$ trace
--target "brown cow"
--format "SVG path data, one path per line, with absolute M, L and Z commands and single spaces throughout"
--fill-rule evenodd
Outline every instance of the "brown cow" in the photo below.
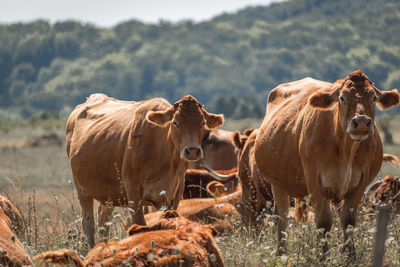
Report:
M 202 169 L 203 166 L 216 170 L 228 170 L 233 168 L 237 166 L 236 156 L 234 152 L 234 147 L 231 141 L 232 139 L 233 132 L 220 129 L 216 128 L 217 129 L 207 130 L 202 141 L 203 158 L 198 161 L 189 164 L 189 168 L 194 169 Z
M 0 196 L 0 265 L 5 266 L 16 266 L 31 265 L 33 264 L 27 253 L 17 237 L 12 230 L 13 226 L 13 222 L 18 222 L 14 225 L 18 225 L 22 219 L 21 215 L 17 209 L 6 197 Z
M 388 175 L 382 181 L 378 181 L 371 185 L 367 192 L 365 193 L 367 202 L 369 196 L 371 192 L 374 192 L 374 199 L 376 203 L 382 202 L 387 204 L 390 200 L 392 203 L 394 212 L 400 214 L 400 178 Z
M 273 203 L 273 198 L 270 184 L 268 183 L 261 177 L 254 158 L 254 144 L 258 129 L 249 129 L 244 131 L 242 136 L 238 131 L 233 134 L 233 143 L 235 146 L 238 159 L 238 175 L 241 182 L 243 192 L 239 211 L 245 224 L 253 226 L 257 225 L 256 220 L 264 208 L 266 211 L 268 202 L 272 205 Z
M 74 264 L 78 266 L 121 266 L 128 264 L 135 266 L 224 266 L 222 257 L 213 238 L 217 233 L 212 226 L 199 224 L 186 219 L 174 211 L 166 211 L 157 223 L 151 226 L 146 226 L 134 225 L 127 231 L 130 236 L 120 241 L 111 241 L 107 243 L 100 243 L 93 248 L 88 254 L 82 263 L 75 251 L 65 250 L 48 252 L 38 255 L 34 259 L 43 263 L 64 264 Z
M 366 187 L 377 174 L 381 166 L 383 153 L 382 146 L 378 131 L 374 122 L 375 114 L 375 102 L 384 110 L 399 104 L 399 95 L 396 89 L 386 92 L 378 90 L 362 71 L 355 71 L 342 80 L 331 83 L 308 78 L 286 84 L 280 85 L 271 91 L 268 98 L 266 114 L 255 142 L 255 157 L 257 165 L 262 175 L 272 186 L 275 203 L 275 210 L 280 218 L 278 225 L 278 239 L 281 246 L 282 231 L 286 228 L 289 203 L 289 196 L 300 198 L 311 195 L 311 203 L 315 211 L 317 227 L 329 231 L 332 224 L 331 212 L 329 206 L 330 199 L 338 201 L 344 200 L 340 213 L 340 217 L 345 239 L 347 239 L 346 229 L 348 225 L 355 226 L 358 205 Z
M 93 199 L 99 200 L 99 225 L 104 225 L 110 218 L 114 206 L 130 206 L 133 220 L 136 224 L 145 225 L 142 206 L 152 204 L 158 209 L 162 207 L 176 209 L 184 189 L 184 174 L 190 161 L 196 161 L 202 157 L 201 141 L 206 128 L 213 128 L 223 123 L 223 116 L 208 113 L 198 101 L 191 96 L 184 96 L 172 106 L 165 99 L 157 98 L 138 102 L 120 101 L 101 94 L 96 94 L 89 97 L 86 102 L 76 107 L 68 119 L 66 133 L 66 146 L 82 211 L 83 218 L 82 222 L 84 231 L 91 246 L 95 244 L 94 232 Z
M 231 193 L 236 191 L 238 186 L 237 169 L 236 167 L 229 170 L 220 170 L 216 173 L 212 170 L 207 167 L 204 167 L 208 170 L 188 169 L 185 174 L 185 187 L 183 195 L 183 199 L 195 198 L 210 197 L 206 189 L 207 185 L 211 182 L 216 180 L 224 184 L 226 188 L 227 193 Z
M 178 206 L 177 211 L 181 216 L 194 221 L 205 223 L 212 224 L 217 231 L 221 233 L 231 229 L 230 220 L 231 215 L 236 215 L 237 211 L 235 207 L 239 204 L 242 194 L 241 189 L 233 193 L 227 194 L 222 183 L 215 181 L 208 183 L 207 190 L 216 198 L 194 198 L 181 200 Z M 147 225 L 152 225 L 156 223 L 162 215 L 163 211 L 159 211 L 147 214 L 145 216 Z

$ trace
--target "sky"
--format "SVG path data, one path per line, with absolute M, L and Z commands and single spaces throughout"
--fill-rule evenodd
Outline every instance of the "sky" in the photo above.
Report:
M 207 20 L 224 12 L 232 13 L 248 6 L 263 5 L 268 5 L 273 2 L 279 2 L 283 0 L 110 0 L 4 0 L 0 0 L 0 23 L 28 22 L 39 18 L 48 20 L 52 22 L 74 19 L 84 22 L 89 22 L 98 26 L 107 27 L 114 26 L 118 23 L 132 19 L 137 19 L 143 22 L 150 23 L 156 23 L 162 20 L 173 22 L 190 19 L 196 22 Z

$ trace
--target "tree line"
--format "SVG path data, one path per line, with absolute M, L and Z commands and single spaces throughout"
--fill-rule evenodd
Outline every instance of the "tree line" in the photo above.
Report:
M 43 20 L 26 23 L 0 24 L 0 117 L 13 115 L 25 118 L 44 112 L 64 117 L 76 105 L 82 102 L 92 93 L 102 92 L 116 98 L 128 100 L 140 100 L 158 96 L 164 97 L 173 103 L 183 95 L 192 94 L 211 111 L 223 113 L 232 118 L 263 117 L 267 93 L 280 83 L 288 82 L 309 76 L 331 82 L 344 77 L 353 70 L 362 69 L 379 89 L 388 90 L 400 85 L 400 15 L 400 2 L 392 0 L 356 0 L 352 1 L 306 0 L 293 0 L 265 7 L 261 6 L 244 9 L 234 14 L 223 14 L 209 21 L 198 23 L 187 21 L 176 23 L 161 21 L 156 24 L 147 24 L 134 20 L 127 21 L 110 28 L 102 28 L 76 21 L 65 21 L 52 24 Z

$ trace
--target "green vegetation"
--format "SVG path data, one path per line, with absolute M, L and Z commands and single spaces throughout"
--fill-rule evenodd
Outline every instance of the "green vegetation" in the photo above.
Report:
M 337 0 L 298 0 L 280 3 L 265 7 L 251 7 L 234 14 L 224 14 L 206 22 L 196 23 L 185 21 L 176 24 L 162 21 L 157 24 L 146 24 L 133 20 L 121 23 L 112 28 L 100 28 L 74 21 L 66 21 L 53 24 L 42 20 L 24 24 L 0 25 L 0 118 L 25 118 L 44 113 L 64 118 L 74 106 L 84 101 L 90 93 L 101 92 L 117 98 L 139 100 L 161 95 L 172 102 L 187 94 L 192 94 L 213 111 L 222 112 L 233 118 L 262 117 L 267 93 L 278 84 L 309 76 L 329 81 L 343 78 L 353 70 L 362 69 L 380 89 L 392 89 L 400 84 L 400 2 L 392 0 Z

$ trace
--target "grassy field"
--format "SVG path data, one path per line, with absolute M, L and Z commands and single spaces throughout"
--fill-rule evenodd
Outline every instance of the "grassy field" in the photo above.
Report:
M 0 123 L 0 192 L 5 195 L 20 209 L 25 221 L 25 234 L 21 239 L 31 257 L 42 251 L 63 248 L 71 248 L 76 250 L 83 256 L 89 251 L 80 223 L 80 208 L 76 195 L 71 172 L 64 145 L 44 144 L 32 147 L 28 141 L 37 139 L 52 132 L 64 140 L 64 121 L 31 121 L 27 122 Z M 333 227 L 327 238 L 329 252 L 323 257 L 315 224 L 310 220 L 304 224 L 298 224 L 291 217 L 286 237 L 288 247 L 286 256 L 275 257 L 276 241 L 275 225 L 278 218 L 267 214 L 264 219 L 267 226 L 258 233 L 248 231 L 239 220 L 233 219 L 234 226 L 233 232 L 216 238 L 227 266 L 273 266 L 277 265 L 304 266 L 325 264 L 330 266 L 357 265 L 372 265 L 372 251 L 375 238 L 375 212 L 365 206 L 360 209 L 358 228 L 350 229 L 350 242 L 354 242 L 356 249 L 356 258 L 351 260 L 342 250 L 344 246 L 340 224 L 336 215 Z M 400 266 L 400 217 L 393 215 L 389 228 L 385 266 Z M 124 237 L 124 222 L 127 215 L 124 209 L 116 209 L 113 220 L 114 224 L 109 237 L 100 236 L 101 239 L 119 239 Z M 393 123 L 394 140 L 395 144 L 384 148 L 386 153 L 392 153 L 400 157 L 400 124 Z M 227 121 L 224 128 L 232 130 L 258 126 L 259 120 L 243 120 L 239 121 Z M 377 178 L 383 178 L 386 174 L 400 175 L 400 170 L 384 164 Z

